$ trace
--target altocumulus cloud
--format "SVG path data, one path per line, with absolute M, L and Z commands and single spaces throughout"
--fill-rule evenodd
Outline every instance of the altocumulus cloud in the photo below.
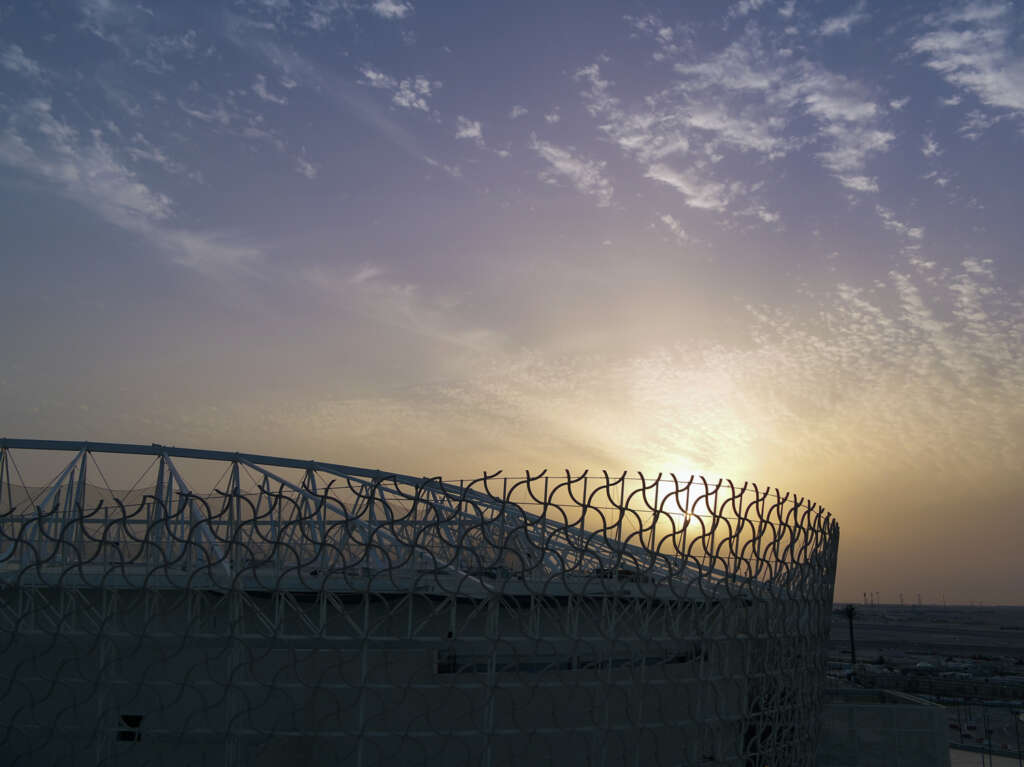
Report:
M 544 160 L 548 163 L 549 167 L 540 173 L 541 179 L 549 183 L 556 183 L 559 177 L 566 179 L 580 192 L 596 199 L 598 205 L 604 207 L 612 203 L 613 187 L 611 183 L 603 174 L 606 162 L 587 159 L 569 150 L 539 139 L 533 134 L 529 146 Z
M 118 158 L 118 151 L 99 128 L 91 130 L 86 138 L 55 114 L 49 98 L 34 98 L 12 113 L 7 128 L 0 138 L 0 163 L 49 182 L 65 196 L 86 207 L 117 227 L 140 234 L 181 264 L 207 271 L 251 262 L 259 256 L 259 250 L 249 246 L 229 243 L 223 235 L 191 230 L 174 224 L 174 206 L 170 197 L 152 189 L 140 180 L 134 171 Z

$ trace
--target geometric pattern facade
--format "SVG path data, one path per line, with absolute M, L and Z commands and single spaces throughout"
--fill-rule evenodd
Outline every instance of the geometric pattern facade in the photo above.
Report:
M 817 735 L 839 534 L 833 518 L 804 498 L 752 484 L 658 475 L 492 475 L 455 483 L 304 460 L 159 446 L 0 439 L 0 755 L 11 765 L 588 765 L 812 765 Z

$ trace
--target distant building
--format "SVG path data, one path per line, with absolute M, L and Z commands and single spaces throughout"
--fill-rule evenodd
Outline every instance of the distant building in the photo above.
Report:
M 901 692 L 852 688 L 829 688 L 826 693 L 821 735 L 817 755 L 817 767 L 950 767 L 946 714 L 942 706 Z

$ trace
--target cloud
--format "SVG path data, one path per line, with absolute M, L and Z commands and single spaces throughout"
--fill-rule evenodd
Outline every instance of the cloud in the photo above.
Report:
M 561 118 L 557 106 L 554 111 L 550 113 L 545 114 L 544 117 L 545 121 L 550 124 L 555 124 L 559 122 Z
M 364 79 L 359 82 L 370 87 L 392 91 L 392 103 L 405 108 L 429 112 L 430 108 L 427 100 L 432 94 L 433 88 L 440 87 L 440 83 L 430 81 L 427 77 L 420 75 L 402 80 L 398 80 L 368 66 L 363 66 L 360 71 Z
M 926 157 L 930 157 L 940 155 L 942 151 L 932 135 L 930 134 L 925 134 L 922 138 L 922 154 Z
M 656 14 L 649 14 L 642 16 L 634 16 L 626 14 L 623 18 L 634 31 L 634 36 L 638 33 L 652 39 L 658 48 L 651 56 L 656 61 L 662 61 L 676 57 L 686 46 L 685 38 L 688 32 L 685 27 L 676 29 L 665 23 Z M 603 61 L 608 59 L 602 56 Z
M 892 211 L 880 205 L 876 205 L 876 212 L 882 220 L 885 228 L 898 233 L 913 240 L 919 240 L 923 238 L 925 230 L 921 227 L 911 227 L 902 222 L 897 219 Z
M 226 29 L 227 38 L 241 49 L 258 52 L 283 76 L 296 83 L 320 93 L 337 108 L 344 110 L 370 127 L 380 136 L 417 161 L 425 161 L 425 153 L 417 137 L 389 117 L 372 98 L 366 97 L 363 86 L 370 86 L 370 82 L 364 81 L 354 85 L 350 80 L 337 76 L 333 71 L 323 68 L 289 48 L 278 43 L 274 37 L 253 29 L 249 25 L 230 19 Z M 368 73 L 382 74 L 369 67 L 363 67 L 362 74 L 366 77 L 372 77 Z M 432 82 L 431 87 L 440 87 L 440 83 Z
M 872 177 L 857 175 L 843 175 L 838 177 L 842 185 L 847 188 L 858 192 L 873 193 L 879 191 L 879 187 L 876 179 Z
M 865 86 L 804 59 L 796 60 L 766 46 L 758 29 L 749 25 L 739 39 L 718 52 L 693 61 L 678 61 L 673 68 L 680 78 L 676 83 L 644 97 L 637 108 L 627 110 L 611 92 L 611 85 L 596 63 L 578 70 L 574 78 L 588 85 L 582 94 L 589 113 L 600 121 L 600 127 L 621 149 L 647 167 L 665 164 L 672 155 L 681 156 L 699 146 L 713 165 L 731 151 L 752 152 L 774 161 L 804 147 L 818 145 L 817 159 L 844 187 L 860 191 L 877 191 L 877 181 L 865 172 L 870 157 L 888 151 L 896 136 L 882 126 L 883 113 Z M 809 116 L 816 131 L 801 136 L 792 129 Z M 694 195 L 693 199 L 710 201 L 705 195 Z M 719 194 L 710 197 L 721 202 Z
M 963 123 L 957 131 L 970 140 L 974 141 L 980 138 L 983 134 L 989 128 L 1001 121 L 1006 115 L 993 116 L 980 110 L 971 110 L 967 114 Z
M 317 31 L 332 28 L 335 14 L 342 9 L 350 13 L 353 8 L 347 0 L 316 0 L 305 7 L 306 16 L 302 23 L 308 28 Z
M 889 104 L 890 108 L 894 111 L 898 111 L 903 109 L 910 101 L 910 97 L 906 97 L 902 99 L 894 99 L 890 100 Z
M 348 280 L 353 284 L 360 284 L 376 278 L 382 275 L 383 271 L 379 268 L 370 264 L 365 264 Z
M 833 137 L 833 147 L 817 155 L 827 169 L 831 170 L 845 187 L 859 191 L 878 191 L 876 180 L 861 173 L 870 154 L 886 152 L 896 138 L 893 133 L 867 126 L 854 124 L 833 123 L 824 128 L 824 133 Z
M 441 344 L 445 347 L 474 351 L 487 350 L 499 337 L 496 332 L 475 322 L 466 322 L 460 316 L 459 301 L 439 290 L 425 290 L 417 283 L 389 278 L 387 269 L 374 263 L 364 263 L 353 272 L 348 268 L 342 270 L 318 265 L 300 268 L 297 272 L 300 283 L 313 287 L 331 298 L 344 304 L 347 309 L 369 318 L 382 326 L 400 329 L 416 338 L 424 338 Z
M 80 0 L 76 7 L 82 16 L 82 28 L 99 38 L 114 46 L 127 58 L 132 57 L 140 42 L 140 38 L 135 30 L 141 29 L 141 14 L 146 14 L 140 5 L 130 4 L 116 0 Z
M 180 56 L 186 59 L 192 59 L 198 49 L 198 36 L 195 30 L 189 30 L 180 35 L 163 35 L 139 36 L 136 40 L 134 33 L 130 43 L 137 48 L 138 52 L 133 55 L 133 63 L 155 74 L 165 74 L 176 69 L 169 59 L 175 56 Z
M 509 115 L 510 119 L 516 119 L 529 113 L 526 107 L 519 105 L 514 105 L 510 111 Z
M 428 156 L 424 156 L 424 160 L 429 165 L 440 169 L 453 178 L 461 178 L 462 174 L 461 169 L 456 165 L 449 165 L 441 163 L 434 159 Z
M 287 32 L 290 26 L 296 24 L 304 29 L 299 34 L 307 34 L 306 30 L 320 33 L 334 28 L 339 13 L 351 19 L 357 13 L 368 13 L 387 20 L 402 20 L 414 12 L 413 3 L 406 0 L 238 0 L 232 4 L 245 6 L 248 15 L 258 20 L 248 22 L 254 26 L 278 32 Z
M 468 139 L 482 145 L 483 141 L 481 122 L 477 121 L 471 120 L 460 115 L 457 119 L 455 138 L 460 139 Z
M 551 168 L 541 173 L 541 179 L 553 184 L 559 176 L 565 178 L 580 192 L 596 199 L 598 205 L 604 207 L 612 204 L 613 186 L 603 174 L 605 162 L 586 159 L 570 151 L 538 139 L 532 134 L 530 144 L 530 148 L 549 164 Z
M 183 100 L 178 99 L 178 105 L 180 109 L 191 117 L 206 123 L 217 123 L 226 126 L 231 123 L 233 118 L 239 117 L 228 110 L 220 99 L 216 99 L 213 106 L 205 110 L 204 109 L 186 104 Z
M 766 4 L 766 0 L 739 0 L 736 4 L 731 7 L 728 13 L 729 18 L 738 17 L 743 17 L 748 15 L 753 12 L 758 10 Z
M 261 99 L 265 101 L 281 105 L 287 104 L 287 98 L 282 96 L 278 96 L 272 93 L 268 90 L 265 76 L 261 74 L 257 74 L 256 79 L 251 88 L 253 92 Z
M 223 234 L 190 230 L 178 228 L 138 226 L 141 233 L 171 255 L 174 262 L 201 272 L 210 273 L 220 272 L 224 270 L 246 271 L 262 259 L 263 254 L 260 248 L 235 242 L 228 236 Z
M 319 429 L 333 435 L 357 428 L 356 443 L 378 433 L 386 445 L 393 423 L 379 424 L 382 412 L 407 425 L 418 450 L 438 461 L 430 436 L 441 430 L 471 435 L 460 458 L 475 463 L 487 450 L 478 425 L 487 422 L 511 457 L 490 453 L 493 460 L 521 465 L 537 456 L 556 454 L 572 465 L 630 465 L 657 470 L 781 476 L 783 482 L 818 474 L 828 503 L 840 503 L 843 488 L 876 479 L 871 489 L 890 494 L 912 484 L 899 508 L 922 515 L 911 524 L 934 517 L 934 502 L 963 481 L 975 496 L 993 475 L 1018 476 L 1016 463 L 1024 447 L 1024 348 L 1005 328 L 1022 326 L 1021 307 L 1002 292 L 989 264 L 969 258 L 933 285 L 901 266 L 878 289 L 842 283 L 820 295 L 821 309 L 808 316 L 795 307 L 748 306 L 749 343 L 728 347 L 690 339 L 676 344 L 609 346 L 596 353 L 567 356 L 530 351 L 488 354 L 462 376 L 412 391 L 382 393 L 363 400 L 330 403 L 330 414 L 279 415 L 306 439 Z M 388 302 L 387 323 L 428 317 L 430 332 L 451 336 L 450 321 L 441 313 L 420 312 L 425 291 L 375 278 L 366 283 L 365 297 Z M 918 489 L 929 487 L 933 494 L 912 499 Z M 345 283 L 346 297 L 362 295 Z M 889 533 L 900 534 L 889 513 Z M 974 517 L 963 522 L 968 530 L 978 522 Z M 936 475 L 949 480 L 935 487 Z
M 104 217 L 116 223 L 137 216 L 154 222 L 169 218 L 172 212 L 172 201 L 165 195 L 153 191 L 140 181 L 134 172 L 117 162 L 112 149 L 103 139 L 100 131 L 93 131 L 88 139 L 82 139 L 77 131 L 54 115 L 50 99 L 38 98 L 28 101 L 14 116 L 0 146 L 0 161 L 60 184 L 68 195 L 101 211 Z M 35 136 L 35 147 L 30 146 L 25 136 Z M 28 131 L 17 132 L 17 125 L 27 125 Z M 44 153 L 37 151 L 36 147 L 43 149 Z
M 398 84 L 395 79 L 368 66 L 364 66 L 359 70 L 365 79 L 363 83 L 375 88 L 392 89 L 396 89 Z
M 926 20 L 931 30 L 915 38 L 911 45 L 912 52 L 926 57 L 926 66 L 940 73 L 949 83 L 972 93 L 986 106 L 1018 112 L 1024 111 L 1024 56 L 1016 52 L 1013 35 L 1015 9 L 1012 3 L 974 1 L 958 8 L 945 10 L 932 15 Z
M 168 196 L 151 188 L 132 170 L 119 160 L 117 150 L 105 140 L 102 131 L 95 129 L 84 136 L 55 115 L 48 99 L 37 98 L 29 101 L 12 113 L 6 131 L 0 135 L 0 163 L 16 169 L 52 184 L 64 195 L 119 228 L 139 234 L 152 244 L 165 251 L 177 262 L 203 271 L 247 264 L 261 256 L 258 249 L 229 242 L 223 235 L 190 230 L 176 225 L 174 204 Z
M 153 22 L 154 13 L 140 3 L 132 3 L 119 0 L 79 0 L 76 5 L 82 16 L 81 27 L 114 47 L 126 62 L 154 74 L 161 75 L 174 71 L 174 58 L 192 59 L 200 50 L 198 33 L 193 29 L 171 34 L 152 34 L 149 30 Z
M 773 126 L 764 122 L 735 115 L 717 106 L 709 104 L 691 108 L 683 119 L 689 128 L 711 134 L 718 144 L 723 144 L 741 151 L 751 150 L 771 156 L 780 156 L 787 151 L 788 139 L 777 134 Z
M 619 109 L 619 100 L 609 94 L 611 82 L 602 78 L 599 64 L 595 63 L 578 70 L 574 75 L 575 80 L 588 83 L 589 88 L 583 94 L 587 104 L 587 110 L 593 117 L 604 116 L 621 119 L 623 114 Z
M 374 0 L 371 6 L 372 12 L 386 19 L 401 19 L 413 11 L 413 7 L 411 3 L 397 0 Z
M 704 57 L 697 63 L 677 63 L 674 68 L 685 80 L 680 84 L 683 91 L 715 90 L 749 92 L 767 92 L 779 87 L 786 74 L 778 64 L 770 60 L 770 55 L 765 49 L 755 28 L 751 28 L 737 41 L 732 43 L 718 53 Z
M 34 60 L 25 55 L 21 47 L 12 43 L 0 50 L 0 66 L 9 71 L 17 73 L 32 79 L 41 79 L 43 72 L 41 66 Z
M 130 139 L 130 144 L 123 147 L 124 153 L 134 160 L 142 160 L 156 165 L 168 173 L 178 175 L 186 175 L 191 178 L 201 181 L 203 175 L 197 171 L 191 173 L 180 163 L 168 157 L 162 149 L 154 145 L 140 133 L 136 132 Z M 120 133 L 116 125 L 110 123 L 108 127 L 112 133 Z
M 295 163 L 296 171 L 310 180 L 316 178 L 319 169 L 308 160 L 305 155 L 305 149 L 303 148 L 301 155 L 295 158 Z
M 860 0 L 851 10 L 844 14 L 826 19 L 819 29 L 819 33 L 823 36 L 830 36 L 839 34 L 848 35 L 854 26 L 867 20 L 871 17 L 864 12 L 865 4 L 864 0 Z
M 431 83 L 425 76 L 416 76 L 415 78 L 402 80 L 393 96 L 393 103 L 406 108 L 430 111 L 426 100 L 431 94 Z
M 732 196 L 731 190 L 724 185 L 719 183 L 702 181 L 694 171 L 678 171 L 664 164 L 654 164 L 648 168 L 645 176 L 670 186 L 683 194 L 687 205 L 695 208 L 720 212 L 725 211 Z
M 746 215 L 750 215 L 755 216 L 765 223 L 771 224 L 778 223 L 781 217 L 779 213 L 768 210 L 764 205 L 759 205 L 742 212 Z
M 675 238 L 681 244 L 686 242 L 689 238 L 687 233 L 679 221 L 669 214 L 665 213 L 658 218 L 668 228 Z

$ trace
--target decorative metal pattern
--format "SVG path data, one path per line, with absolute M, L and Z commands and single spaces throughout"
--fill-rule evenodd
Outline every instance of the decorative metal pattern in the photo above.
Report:
M 659 475 L 488 477 L 453 483 L 309 461 L 163 447 L 0 439 L 0 753 L 5 764 L 621 765 L 811 765 L 813 758 L 838 542 L 838 525 L 811 502 L 756 485 Z M 22 472 L 63 451 L 72 456 L 45 485 L 27 482 Z

